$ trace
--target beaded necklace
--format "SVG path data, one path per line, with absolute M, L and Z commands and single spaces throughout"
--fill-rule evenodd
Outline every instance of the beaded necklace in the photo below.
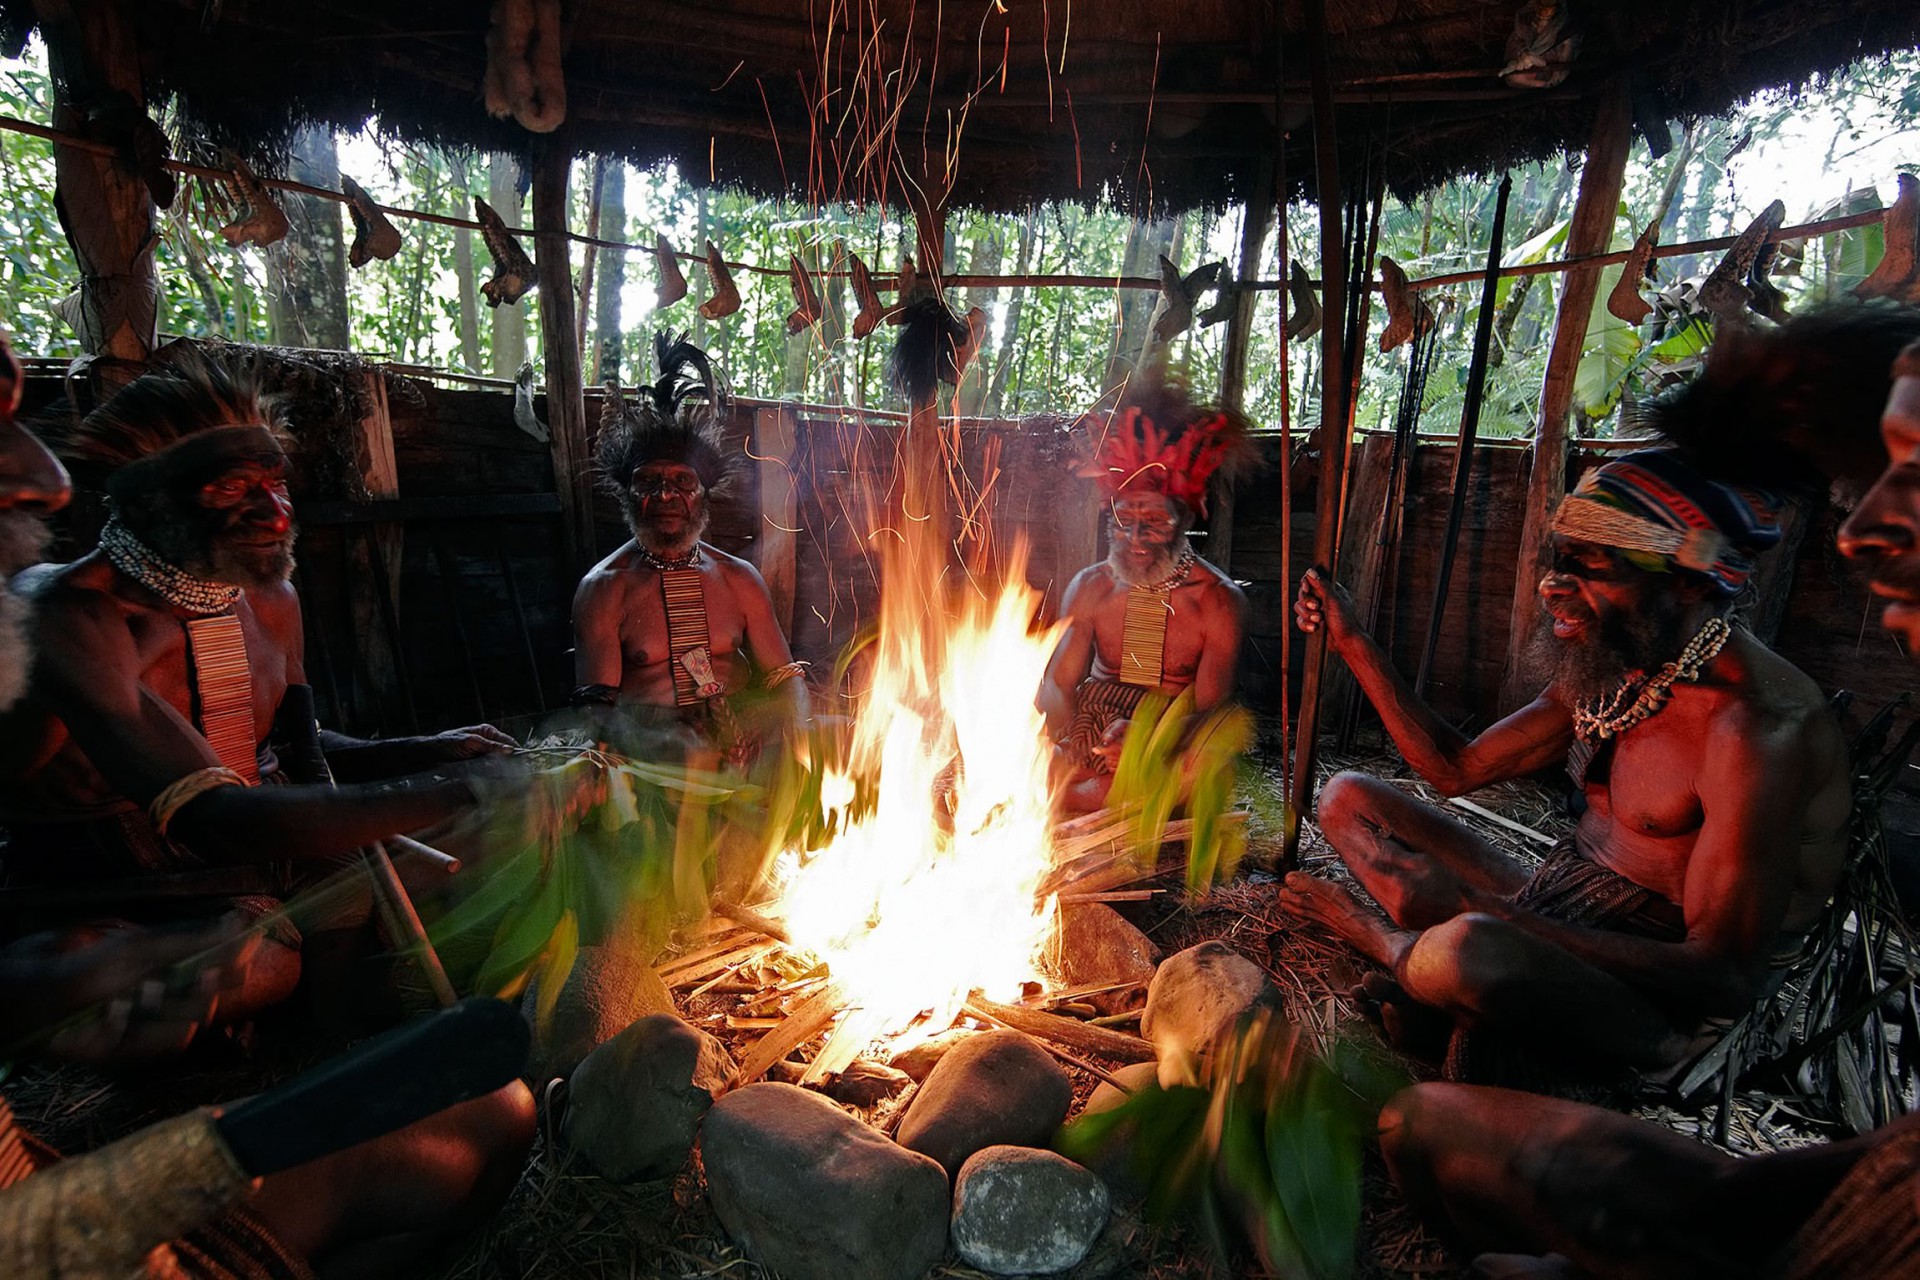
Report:
M 1583 701 L 1571 709 L 1576 737 L 1583 743 L 1596 743 L 1615 737 L 1657 713 L 1670 698 L 1673 684 L 1697 680 L 1707 664 L 1721 652 L 1731 635 L 1731 626 L 1721 617 L 1710 618 L 1693 637 L 1676 660 L 1668 663 L 1654 676 L 1646 680 L 1629 679 L 1607 697 Z M 1638 693 L 1629 704 L 1627 697 L 1637 689 Z
M 202 617 L 230 612 L 241 591 L 239 586 L 195 577 L 169 562 L 143 543 L 114 516 L 103 527 L 100 538 L 100 549 L 115 568 L 180 610 Z
M 1177 560 L 1168 576 L 1154 583 L 1131 587 L 1130 590 L 1161 596 L 1169 595 L 1185 578 L 1197 561 L 1197 554 L 1189 544 Z
M 635 547 L 644 563 L 658 570 L 683 570 L 693 568 L 701 562 L 702 554 L 701 546 L 697 543 L 683 556 L 675 558 L 662 557 L 636 541 Z

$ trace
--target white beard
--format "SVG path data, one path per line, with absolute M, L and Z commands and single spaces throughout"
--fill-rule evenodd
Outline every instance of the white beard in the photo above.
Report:
M 691 518 L 680 535 L 672 539 L 663 539 L 642 519 L 636 518 L 630 526 L 636 542 L 654 556 L 668 560 L 681 559 L 689 553 L 702 538 L 709 525 L 711 511 L 703 498 L 691 511 Z
M 1148 563 L 1145 568 L 1136 570 L 1123 554 L 1121 545 L 1117 542 L 1110 547 L 1108 565 L 1118 579 L 1131 588 L 1159 583 L 1170 575 L 1179 559 L 1188 549 L 1187 537 L 1182 533 L 1164 552 Z

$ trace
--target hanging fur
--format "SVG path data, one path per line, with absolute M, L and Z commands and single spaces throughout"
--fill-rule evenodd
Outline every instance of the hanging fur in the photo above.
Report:
M 488 113 L 499 119 L 511 117 L 530 132 L 551 133 L 566 117 L 566 93 L 561 53 L 560 0 L 494 0 L 486 43 L 487 62 L 482 91 Z
M 219 232 L 230 245 L 250 244 L 264 248 L 284 238 L 290 231 L 289 220 L 254 173 L 236 157 L 229 155 L 228 160 L 231 167 L 231 184 L 245 205 L 245 214 L 221 227 Z
M 1883 223 L 1884 253 L 1876 267 L 1852 292 L 1860 298 L 1885 297 L 1911 303 L 1920 303 L 1920 179 L 1911 173 L 1900 173 L 1897 178 L 1898 194 Z
M 796 335 L 818 323 L 823 313 L 823 306 L 820 296 L 798 255 L 790 255 L 789 283 L 797 305 L 786 318 L 785 325 L 788 334 Z
M 898 320 L 901 331 L 888 361 L 889 383 L 912 405 L 926 404 L 935 397 L 938 382 L 957 383 L 962 366 L 962 358 L 972 334 L 968 321 L 956 316 L 936 293 L 927 292 L 902 306 Z
M 352 179 L 342 176 L 342 190 L 349 198 L 348 208 L 355 228 L 355 236 L 349 250 L 349 263 L 356 268 L 361 267 L 371 260 L 388 260 L 397 255 L 403 244 L 401 235 L 365 190 Z
M 873 282 L 870 270 L 857 255 L 849 255 L 851 279 L 851 285 L 858 308 L 852 327 L 852 334 L 857 341 L 870 335 L 886 315 Z
M 1288 286 L 1288 310 L 1283 332 L 1287 341 L 1304 340 L 1319 332 L 1323 322 L 1323 313 L 1319 297 L 1306 271 L 1299 261 L 1295 260 L 1291 265 Z
M 630 405 L 611 398 L 603 408 L 602 425 L 595 447 L 600 473 L 630 514 L 633 500 L 630 484 L 633 473 L 648 462 L 671 461 L 683 463 L 694 470 L 710 492 L 724 487 L 734 475 L 737 462 L 725 450 L 718 430 L 730 402 L 730 392 L 703 350 L 689 342 L 685 333 L 675 336 L 659 331 L 655 336 L 656 380 L 640 388 L 637 402 Z
M 1201 294 L 1217 283 L 1225 269 L 1225 262 L 1205 263 L 1183 276 L 1176 264 L 1163 255 L 1159 258 L 1161 279 L 1160 304 L 1152 329 L 1154 337 L 1161 342 L 1167 342 L 1191 326 L 1194 318 L 1194 309 Z
M 1699 287 L 1698 304 L 1724 320 L 1743 321 L 1751 297 L 1744 280 L 1750 273 L 1761 249 L 1779 228 L 1786 217 L 1783 201 L 1775 200 L 1743 230 L 1725 256 Z
M 1634 243 L 1619 279 L 1609 294 L 1607 305 L 1609 313 L 1628 324 L 1637 326 L 1653 312 L 1653 307 L 1640 295 L 1641 284 L 1654 278 L 1652 253 L 1658 242 L 1659 221 L 1651 221 Z
M 654 254 L 659 280 L 656 289 L 656 310 L 669 306 L 685 297 L 688 292 L 688 284 L 679 266 L 676 253 L 663 234 L 657 233 Z
M 698 314 L 709 321 L 717 320 L 733 314 L 741 308 L 741 297 L 729 270 L 717 246 L 709 239 L 706 243 L 706 267 L 712 291 L 711 296 L 698 307 Z
M 481 285 L 481 291 L 491 307 L 515 303 L 537 284 L 535 265 L 494 209 L 477 196 L 474 201 L 476 217 L 481 224 L 482 238 L 492 260 L 493 276 Z
M 906 305 L 929 292 L 921 286 L 914 256 L 908 253 L 903 259 L 896 281 L 896 305 L 886 312 L 885 321 L 889 326 L 899 326 L 904 322 Z

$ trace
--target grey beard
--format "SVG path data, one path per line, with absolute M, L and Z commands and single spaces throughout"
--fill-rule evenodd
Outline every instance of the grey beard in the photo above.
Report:
M 693 507 L 690 521 L 681 535 L 672 539 L 664 539 L 654 532 L 643 518 L 636 518 L 630 526 L 636 542 L 648 552 L 662 559 L 678 559 L 687 555 L 702 538 L 709 525 L 710 512 L 704 498 Z
M 249 589 L 267 588 L 284 583 L 291 578 L 295 565 L 292 537 L 286 543 L 271 547 L 237 547 L 217 542 L 209 554 L 196 558 L 196 563 L 180 566 L 190 572 L 214 581 Z
M 1523 653 L 1522 666 L 1530 681 L 1552 689 L 1557 700 L 1567 707 L 1611 695 L 1631 677 L 1652 672 L 1678 657 L 1686 638 L 1680 634 L 1682 613 L 1676 602 L 1663 600 L 1631 615 L 1612 614 L 1577 640 L 1563 640 L 1553 634 L 1551 616 L 1543 611 Z
M 143 501 L 121 503 L 119 514 L 128 529 L 156 554 L 189 575 L 250 590 L 277 586 L 291 579 L 295 563 L 293 551 L 298 529 L 291 530 L 283 544 L 267 547 L 234 545 L 208 529 L 204 520 L 196 520 L 197 513 L 182 509 L 168 494 L 152 494 Z
M 32 645 L 29 627 L 31 609 L 27 601 L 11 593 L 4 578 L 0 578 L 0 711 L 5 711 L 18 701 L 26 692 L 32 657 Z
M 1182 533 L 1171 546 L 1138 572 L 1124 558 L 1120 544 L 1116 542 L 1109 548 L 1108 565 L 1121 582 L 1130 587 L 1151 585 L 1162 581 L 1172 573 L 1175 565 L 1188 548 L 1188 538 Z

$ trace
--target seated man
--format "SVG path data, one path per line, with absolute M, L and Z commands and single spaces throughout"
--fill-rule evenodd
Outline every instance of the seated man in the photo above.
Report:
M 577 589 L 574 605 L 576 707 L 617 707 L 642 724 L 670 724 L 689 731 L 689 747 L 713 747 L 738 766 L 753 758 L 764 735 L 807 715 L 804 664 L 795 663 L 777 621 L 768 589 L 753 565 L 701 541 L 709 520 L 709 496 L 728 482 L 731 469 L 718 441 L 715 425 L 724 394 L 704 353 L 683 340 L 670 343 L 662 334 L 656 343 L 661 375 L 636 408 L 626 408 L 604 424 L 596 447 L 602 476 L 611 484 L 634 537 L 591 570 Z
M 360 1276 L 414 1274 L 420 1254 L 501 1201 L 516 1179 L 534 1131 L 530 1092 L 517 1082 L 399 1131 L 264 1180 L 241 1211 L 211 1223 L 174 1252 L 188 1275 L 312 1276 L 312 1270 Z M 0 1056 L 12 1059 L 28 1048 L 69 1060 L 105 1062 L 178 1050 L 219 1014 L 219 1005 L 257 985 L 247 975 L 264 950 L 235 920 L 181 930 L 116 929 L 100 935 L 39 934 L 0 948 Z M 68 500 L 68 480 L 56 460 L 14 418 L 19 370 L 0 335 L 0 712 L 24 692 L 32 642 L 25 602 L 8 590 L 8 575 L 35 559 L 44 543 L 44 518 Z M 5 1099 L 0 1098 L 0 1197 L 52 1155 L 15 1124 Z
M 1471 1246 L 1507 1255 L 1485 1261 L 1484 1274 L 1613 1277 L 1788 1276 L 1885 1280 L 1912 1275 L 1920 1234 L 1920 1117 L 1909 1116 L 1861 1137 L 1795 1151 L 1736 1159 L 1653 1123 L 1579 1104 L 1487 1088 L 1427 1083 L 1401 1092 L 1380 1117 L 1383 1147 L 1396 1180 L 1428 1219 L 1446 1223 Z M 1899 355 L 1880 426 L 1886 455 L 1864 471 L 1854 459 L 1874 457 L 1869 421 L 1827 410 L 1869 387 L 1887 393 L 1887 377 L 1866 364 L 1884 353 L 1887 333 L 1920 335 L 1920 309 L 1843 305 L 1799 317 L 1764 337 L 1770 368 L 1792 370 L 1810 393 L 1784 413 L 1779 398 L 1762 414 L 1742 413 L 1725 462 L 1749 475 L 1756 463 L 1823 475 L 1843 494 L 1866 494 L 1839 533 L 1842 553 L 1871 563 L 1874 590 L 1891 601 L 1882 622 L 1920 655 L 1914 604 L 1920 600 L 1920 340 Z M 1756 353 L 1716 349 L 1706 371 L 1722 385 Z M 1820 340 L 1834 330 L 1851 336 L 1841 349 L 1822 353 Z M 1698 407 L 1712 384 L 1681 398 Z M 1697 446 L 1702 438 L 1683 423 L 1678 433 Z M 1806 444 L 1821 443 L 1815 467 Z M 1697 449 L 1705 462 L 1724 449 Z
M 466 809 L 473 796 L 464 782 L 436 780 L 414 786 L 332 785 L 331 766 L 350 779 L 405 773 L 510 747 L 512 741 L 489 726 L 421 739 L 368 743 L 317 732 L 302 665 L 303 635 L 299 601 L 290 583 L 294 530 L 286 488 L 285 430 L 277 407 L 251 378 L 193 354 L 134 380 L 75 427 L 66 446 L 75 463 L 104 474 L 112 512 L 97 550 L 68 565 L 40 567 L 17 576 L 16 588 L 32 601 L 42 645 L 27 699 L 0 718 L 0 822 L 8 831 L 3 870 L 14 887 L 128 881 L 126 910 L 178 914 L 137 886 L 155 873 L 200 873 L 257 916 L 274 910 L 278 899 L 375 839 L 426 827 Z M 235 1018 L 286 996 L 299 972 L 297 930 L 277 919 L 274 941 L 251 970 L 251 991 L 230 1004 Z M 360 919 L 315 919 L 310 929 L 357 928 Z
M 1548 627 L 1533 644 L 1547 686 L 1534 702 L 1469 741 L 1424 706 L 1355 619 L 1349 598 L 1312 572 L 1303 580 L 1296 613 L 1303 631 L 1324 626 L 1413 770 L 1448 796 L 1533 773 L 1564 759 L 1586 803 L 1576 832 L 1533 874 L 1457 821 L 1382 781 L 1349 772 L 1331 778 L 1319 797 L 1319 821 L 1331 845 L 1392 921 L 1384 920 L 1340 887 L 1297 872 L 1287 876 L 1280 907 L 1294 919 L 1327 927 L 1391 973 L 1382 1012 L 1390 1030 L 1408 1030 L 1409 1002 L 1448 1015 L 1453 1028 L 1445 1065 L 1450 1078 L 1489 1082 L 1581 1065 L 1670 1068 L 1752 1004 L 1770 964 L 1789 962 L 1828 898 L 1840 868 L 1851 799 L 1843 741 L 1818 687 L 1725 616 L 1753 568 L 1752 554 L 1778 540 L 1775 500 L 1759 491 L 1711 482 L 1664 450 L 1627 454 L 1589 472 L 1554 515 L 1552 567 L 1538 587 Z M 1528 1044 L 1483 1032 L 1525 1029 Z
M 1244 448 L 1244 424 L 1237 416 L 1192 405 L 1177 388 L 1158 383 L 1106 425 L 1093 462 L 1080 473 L 1093 478 L 1108 509 L 1110 548 L 1107 560 L 1080 570 L 1069 583 L 1061 608 L 1068 628 L 1050 662 L 1037 699 L 1056 747 L 1068 810 L 1086 812 L 1104 805 L 1125 732 L 1144 695 L 1154 692 L 1171 698 L 1191 689 L 1196 713 L 1210 711 L 1232 698 L 1245 625 L 1245 595 L 1225 574 L 1196 555 L 1187 536 L 1197 516 L 1206 514 L 1209 487 Z

